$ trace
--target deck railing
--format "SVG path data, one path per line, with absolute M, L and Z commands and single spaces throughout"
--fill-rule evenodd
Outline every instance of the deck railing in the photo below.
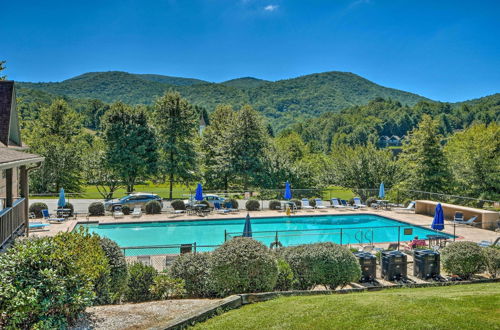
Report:
M 20 228 L 24 225 L 26 217 L 25 212 L 25 205 L 26 201 L 23 197 L 15 201 L 12 207 L 8 207 L 0 211 L 0 248 L 4 246 L 7 241 L 12 238 L 13 234 L 19 231 Z

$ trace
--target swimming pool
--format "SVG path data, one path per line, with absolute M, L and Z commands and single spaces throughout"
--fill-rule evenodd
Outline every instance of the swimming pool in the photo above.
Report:
M 428 234 L 438 234 L 452 238 L 451 235 L 380 216 L 368 214 L 359 214 L 355 215 L 331 215 L 255 218 L 251 219 L 253 238 L 262 242 L 268 246 L 277 239 L 284 246 L 330 241 L 339 244 L 365 244 L 404 241 L 412 240 L 416 235 L 423 240 Z M 223 244 L 226 239 L 242 235 L 245 219 L 221 219 L 219 220 L 201 220 L 110 224 L 79 224 L 91 232 L 115 240 L 120 247 L 144 247 L 143 249 L 125 250 L 128 255 L 179 253 L 179 244 L 196 244 L 201 251 L 208 251 L 214 249 L 218 245 Z M 174 248 L 154 249 L 145 247 L 178 245 Z

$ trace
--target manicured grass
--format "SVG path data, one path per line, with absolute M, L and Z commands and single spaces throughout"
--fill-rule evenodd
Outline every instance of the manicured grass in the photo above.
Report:
M 500 283 L 490 283 L 486 284 L 460 285 L 445 287 L 410 289 L 400 289 L 339 295 L 292 297 L 281 298 L 265 302 L 247 305 L 237 310 L 233 310 L 197 325 L 194 329 L 500 329 Z
M 322 198 L 326 200 L 330 200 L 332 198 L 336 198 L 343 199 L 348 201 L 355 196 L 354 192 L 352 190 L 337 186 L 334 186 L 327 188 L 324 193 Z

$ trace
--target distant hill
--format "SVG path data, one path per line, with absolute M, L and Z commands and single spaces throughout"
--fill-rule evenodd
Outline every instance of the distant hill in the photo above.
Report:
M 290 79 L 271 82 L 249 77 L 230 80 L 222 83 L 212 83 L 190 78 L 183 78 L 149 74 L 134 74 L 116 71 L 87 73 L 61 82 L 39 83 L 17 82 L 19 88 L 37 90 L 56 95 L 80 99 L 97 99 L 107 102 L 121 101 L 131 104 L 150 104 L 167 90 L 175 90 L 194 104 L 204 107 L 210 112 L 219 104 L 230 104 L 236 107 L 246 104 L 251 104 L 269 118 L 275 128 L 282 128 L 303 118 L 311 118 L 330 111 L 336 112 L 351 106 L 365 104 L 377 97 L 398 101 L 404 104 L 413 105 L 420 101 L 428 99 L 418 95 L 378 85 L 353 73 L 335 71 L 308 75 Z

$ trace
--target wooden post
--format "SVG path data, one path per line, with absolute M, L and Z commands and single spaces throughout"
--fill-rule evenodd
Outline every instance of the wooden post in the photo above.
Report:
M 6 203 L 5 207 L 12 207 L 13 205 L 13 186 L 12 188 L 13 182 L 13 172 L 12 168 L 10 168 L 5 170 L 6 180 Z
M 24 218 L 26 236 L 28 236 L 29 232 L 29 205 L 28 200 L 29 194 L 28 175 L 28 171 L 26 166 L 21 166 L 20 169 L 20 186 L 19 184 L 20 192 L 20 196 L 25 199 L 24 202 L 24 214 L 25 220 Z

